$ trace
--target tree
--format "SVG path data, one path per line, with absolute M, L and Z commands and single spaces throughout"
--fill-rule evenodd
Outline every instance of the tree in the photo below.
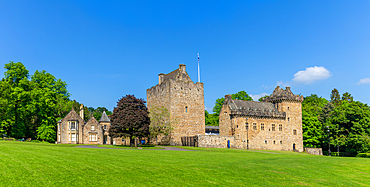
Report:
M 218 119 L 219 121 L 219 117 L 220 116 L 216 115 L 216 113 L 210 114 L 209 113 L 206 109 L 205 111 L 205 125 L 210 126 L 214 126 L 219 124 Z
M 347 100 L 345 101 L 352 102 L 353 100 L 353 96 L 350 96 L 352 95 L 347 92 L 345 92 L 342 96 L 342 100 Z
M 162 106 L 161 107 L 153 106 L 150 109 L 149 118 L 150 116 L 150 124 L 149 129 L 151 137 L 156 139 L 156 146 L 158 143 L 158 136 L 162 135 L 167 136 L 169 135 L 172 129 L 173 124 L 176 123 L 176 120 L 171 118 L 169 110 Z
M 1 118 L 0 127 L 0 132 L 15 138 L 29 137 L 52 142 L 56 137 L 56 129 L 57 119 L 66 114 L 66 106 L 70 102 L 68 97 L 70 96 L 66 88 L 66 83 L 43 70 L 44 71 L 36 71 L 29 81 L 30 75 L 27 73 L 29 72 L 21 62 L 11 62 L 5 65 L 5 76 L 0 82 L 0 110 Z
M 334 88 L 331 93 L 330 97 L 331 101 L 332 102 L 334 106 L 338 106 L 339 105 L 341 100 L 339 92 L 336 88 Z
M 266 98 L 270 96 L 271 95 L 266 95 L 258 99 L 259 102 L 262 102 L 263 98 Z
M 117 107 L 115 107 L 111 116 L 111 127 L 108 132 L 114 137 L 130 137 L 133 141 L 135 138 L 135 148 L 136 146 L 136 138 L 145 137 L 149 136 L 149 126 L 150 122 L 149 113 L 147 108 L 143 99 L 138 99 L 133 95 L 127 95 L 121 98 L 117 103 Z
M 303 138 L 303 142 L 305 147 L 321 147 L 321 145 L 323 134 L 322 124 L 319 119 L 319 114 L 321 113 L 322 109 L 328 102 L 325 98 L 319 97 L 315 94 L 311 94 L 310 96 L 305 97 L 304 101 L 302 103 L 302 120 Z

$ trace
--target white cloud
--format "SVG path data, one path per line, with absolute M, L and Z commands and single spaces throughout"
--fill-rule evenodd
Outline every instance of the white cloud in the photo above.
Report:
M 364 79 L 360 79 L 360 81 L 356 84 L 370 84 L 370 78 L 362 78 Z
M 331 74 L 327 69 L 322 66 L 319 67 L 315 66 L 314 67 L 310 67 L 306 68 L 307 69 L 303 71 L 299 71 L 295 74 L 294 75 L 293 81 L 305 84 L 309 84 L 319 80 L 321 80 L 329 78 L 331 75 Z
M 258 101 L 258 99 L 266 95 L 271 95 L 267 93 L 261 93 L 256 95 L 250 94 L 249 93 L 250 98 L 251 96 L 254 101 Z

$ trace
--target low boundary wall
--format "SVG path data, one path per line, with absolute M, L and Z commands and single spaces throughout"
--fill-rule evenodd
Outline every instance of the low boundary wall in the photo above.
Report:
M 197 141 L 197 145 L 198 147 L 217 148 L 227 148 L 228 146 L 228 141 L 230 141 L 230 148 L 235 148 L 234 143 L 235 141 L 234 136 L 230 136 L 212 135 L 197 135 L 196 137 Z

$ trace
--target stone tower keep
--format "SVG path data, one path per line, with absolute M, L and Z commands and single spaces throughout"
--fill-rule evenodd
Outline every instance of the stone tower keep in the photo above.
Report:
M 198 82 L 194 83 L 190 78 L 186 71 L 186 66 L 180 63 L 179 68 L 168 74 L 159 73 L 159 83 L 147 90 L 147 105 L 149 109 L 153 106 L 161 107 L 162 106 L 168 109 L 170 113 L 171 120 L 178 121 L 173 126 L 170 136 L 170 145 L 181 145 L 181 137 L 185 137 L 205 134 L 204 98 L 204 88 L 203 83 Z

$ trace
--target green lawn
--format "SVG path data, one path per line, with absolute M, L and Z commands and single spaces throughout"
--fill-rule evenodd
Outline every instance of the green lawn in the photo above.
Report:
M 0 186 L 302 186 L 370 186 L 370 158 L 350 158 L 317 156 L 301 153 L 274 151 L 214 149 L 208 150 L 204 148 L 190 148 L 196 151 L 170 151 L 145 149 L 141 150 L 133 149 L 106 149 L 76 148 L 75 146 L 38 143 L 6 141 L 0 141 Z

